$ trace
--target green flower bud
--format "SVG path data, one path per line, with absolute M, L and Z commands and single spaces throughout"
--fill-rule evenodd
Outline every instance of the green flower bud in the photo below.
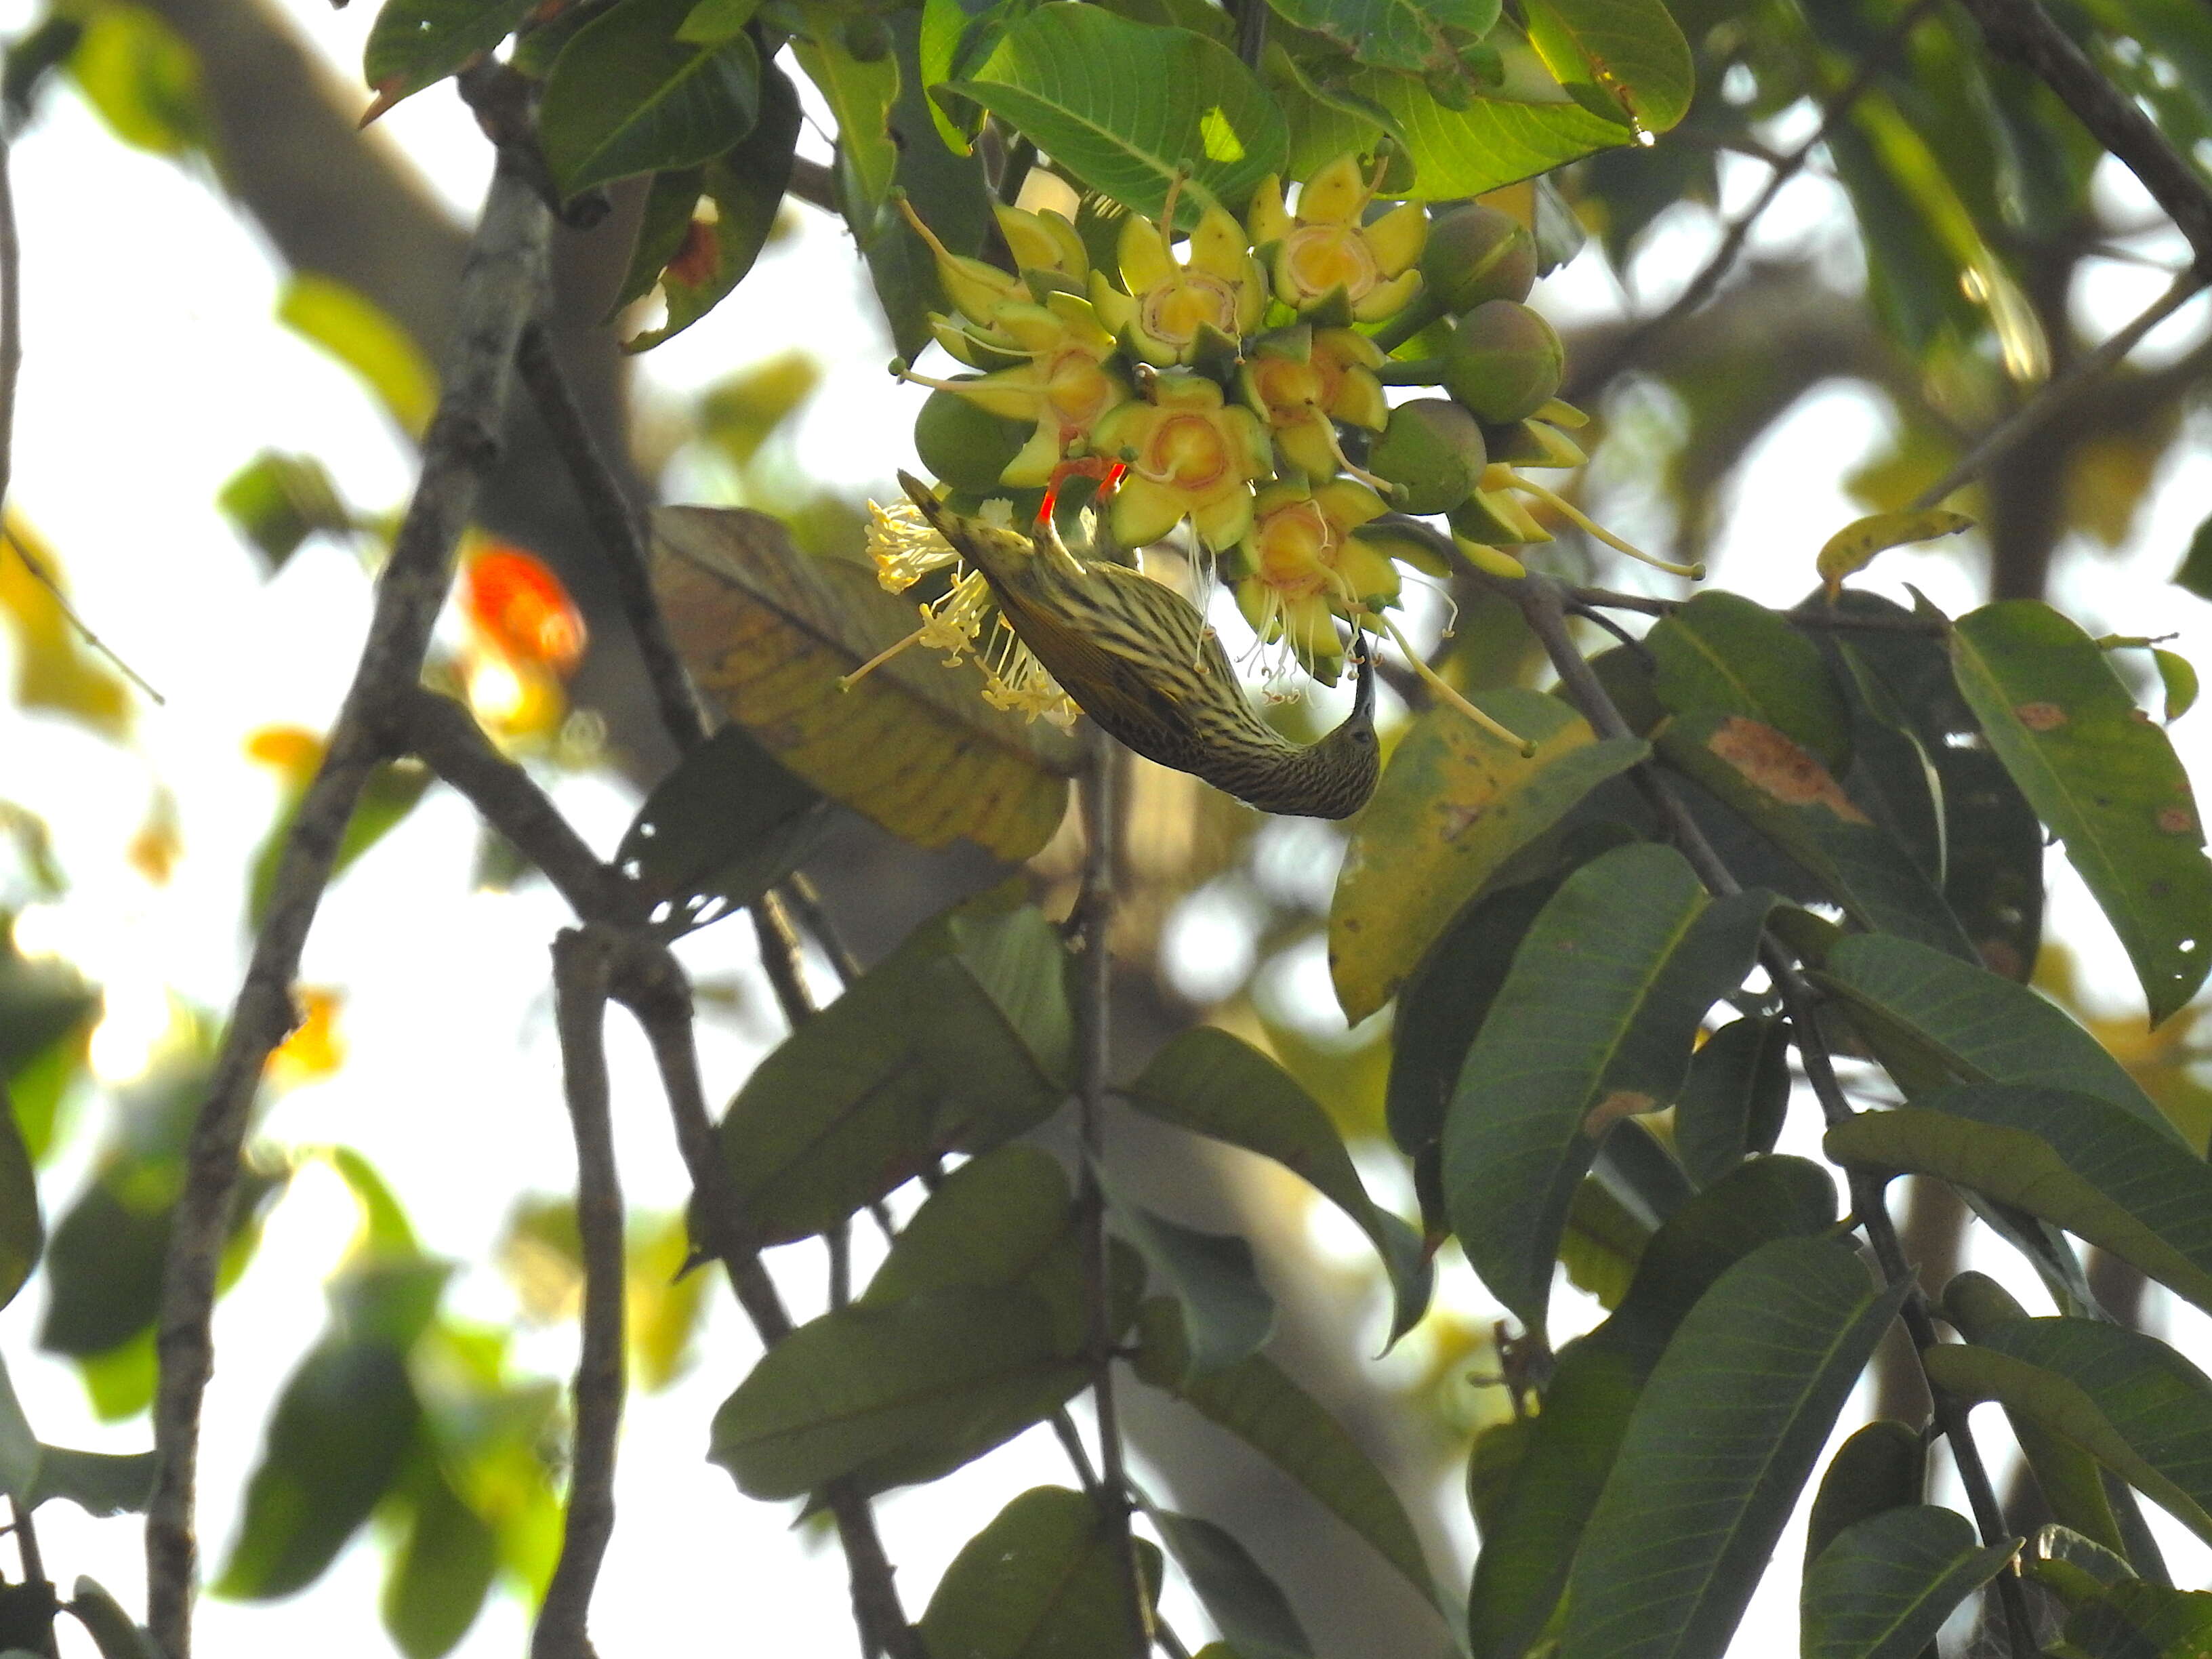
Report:
M 1462 313 L 1494 300 L 1525 301 L 1536 277 L 1538 259 L 1532 234 L 1510 214 L 1476 202 L 1453 210 L 1433 221 L 1420 264 L 1426 289 L 1449 313 Z
M 1369 471 L 1401 488 L 1394 505 L 1417 515 L 1444 512 L 1465 501 L 1478 483 L 1489 459 L 1482 431 L 1472 416 L 1458 404 L 1439 398 L 1408 402 L 1393 410 L 1384 432 L 1373 442 L 1367 463 Z
M 1450 394 L 1487 426 L 1505 426 L 1531 416 L 1558 393 L 1564 373 L 1564 347 L 1548 322 L 1528 307 L 1509 300 L 1492 300 L 1474 308 L 1460 321 L 1443 360 L 1443 383 Z
M 1000 477 L 1031 438 L 1031 425 L 1002 417 L 950 391 L 936 391 L 926 400 L 915 424 L 915 449 L 924 466 L 939 479 L 958 489 L 1005 494 Z

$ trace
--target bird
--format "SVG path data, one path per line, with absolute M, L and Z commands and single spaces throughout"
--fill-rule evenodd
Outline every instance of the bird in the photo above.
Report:
M 1311 745 L 1294 744 L 1259 718 L 1217 638 L 1197 609 L 1176 592 L 1125 565 L 1077 557 L 1044 525 L 1036 537 L 953 512 L 922 481 L 902 471 L 899 482 L 927 521 L 988 583 L 1007 624 L 1083 711 L 1121 744 L 1156 763 L 1190 774 L 1267 813 L 1334 819 L 1356 813 L 1373 793 L 1380 771 L 1371 644 L 1358 651 L 1353 708 L 1339 726 Z

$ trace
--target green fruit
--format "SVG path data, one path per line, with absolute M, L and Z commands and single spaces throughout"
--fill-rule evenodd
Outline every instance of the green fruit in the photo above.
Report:
M 1476 486 L 1489 459 L 1481 428 L 1462 407 L 1446 399 L 1431 398 L 1407 402 L 1393 410 L 1384 431 L 1373 441 L 1367 461 L 1367 469 L 1401 488 L 1393 504 L 1403 511 L 1419 515 L 1445 512 L 1465 501 Z
M 1466 204 L 1433 221 L 1420 264 L 1425 288 L 1451 313 L 1463 313 L 1491 301 L 1525 301 L 1537 276 L 1538 255 L 1531 233 L 1510 214 L 1480 204 Z
M 924 466 L 937 478 L 958 489 L 1004 494 L 1000 477 L 1031 436 L 1031 428 L 989 413 L 955 393 L 938 390 L 927 399 L 914 426 L 916 452 Z
M 1476 307 L 1460 321 L 1443 360 L 1443 385 L 1486 426 L 1506 426 L 1530 416 L 1559 392 L 1564 369 L 1564 348 L 1548 322 L 1528 307 L 1510 300 L 1494 300 Z

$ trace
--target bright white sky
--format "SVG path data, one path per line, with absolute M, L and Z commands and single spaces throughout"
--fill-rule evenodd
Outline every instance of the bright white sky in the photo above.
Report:
M 241 753 L 246 734 L 270 723 L 327 726 L 367 617 L 368 586 L 349 553 L 313 544 L 270 582 L 214 509 L 216 486 L 266 446 L 319 456 L 355 502 L 400 502 L 412 464 L 380 413 L 344 372 L 270 320 L 280 275 L 254 231 L 214 204 L 206 181 L 119 145 L 63 89 L 16 150 L 28 348 L 15 443 L 15 502 L 57 549 L 91 623 L 169 702 L 140 708 L 136 749 L 116 750 L 67 725 L 0 708 L 0 793 L 46 816 L 76 890 L 24 920 L 22 942 L 75 960 L 108 992 L 94 1063 L 112 1081 L 135 1074 L 167 1022 L 169 992 L 212 1010 L 227 1006 L 241 966 L 241 874 L 276 806 L 274 781 Z M 566 915 L 542 884 L 511 896 L 468 893 L 473 828 L 456 799 L 438 793 L 331 892 L 307 951 L 304 979 L 343 988 L 349 1062 L 337 1078 L 283 1098 L 264 1127 L 276 1143 L 356 1145 L 398 1188 L 431 1249 L 482 1262 L 506 1221 L 511 1188 L 562 1191 L 572 1177 L 544 990 L 545 944 Z M 750 1334 L 717 1302 L 702 1364 L 668 1396 L 634 1402 L 624 1445 L 618 1527 L 593 1620 L 608 1657 L 698 1648 L 707 1629 L 766 1652 L 839 1654 L 851 1647 L 841 1559 L 787 1531 L 785 1508 L 750 1504 L 702 1458 L 708 1417 L 750 1360 Z M 799 461 L 823 477 L 866 483 L 907 463 L 913 398 L 885 386 L 885 343 L 840 228 L 805 212 L 800 234 L 765 257 L 744 297 L 642 363 L 644 397 L 674 399 L 796 341 L 824 358 L 829 379 L 796 436 Z M 203 1536 L 220 1558 L 273 1390 L 324 1323 L 321 1285 L 352 1225 L 334 1179 L 310 1173 L 276 1212 L 252 1270 L 222 1305 L 204 1460 Z M 1855 514 L 1837 480 L 1881 438 L 1881 411 L 1841 388 L 1813 396 L 1751 459 L 1714 569 L 1717 580 L 1773 604 L 1802 595 L 1820 542 Z M 2122 560 L 2067 563 L 2061 596 L 2096 628 L 2183 631 L 2183 651 L 2201 646 L 2205 607 L 2162 582 L 2212 498 L 2212 467 L 2200 418 Z M 374 1611 L 381 1563 L 364 1540 L 313 1591 L 270 1608 L 204 1604 L 203 1650 L 228 1656 L 388 1653 Z M 882 1505 L 890 1552 L 915 1611 L 959 1543 L 1025 1486 L 1066 1477 L 1041 1431 L 939 1487 Z M 0 1315 L 0 1342 L 33 1424 L 52 1441 L 125 1450 L 146 1444 L 145 1425 L 93 1423 L 72 1370 L 36 1357 L 37 1291 Z M 673 1208 L 684 1187 L 633 1033 L 614 1022 L 621 1164 L 635 1208 Z M 384 121 L 460 216 L 472 215 L 489 172 L 488 150 L 448 89 L 407 103 Z M 133 1607 L 143 1598 L 137 1526 L 54 1504 L 40 1515 L 46 1560 L 64 1583 L 88 1571 Z M 2134 1002 L 2123 958 L 2075 884 L 2060 880 L 2053 915 L 2102 1000 Z M 169 885 L 151 887 L 121 860 L 157 782 L 177 793 L 186 858 Z M 1832 185 L 1808 175 L 1783 193 L 1753 252 L 1832 237 L 1845 220 Z M 1662 300 L 1710 246 L 1710 221 L 1685 210 L 1655 240 L 1634 276 L 1646 301 Z M 289 0 L 301 26 L 350 72 L 374 10 Z M 1593 253 L 1547 283 L 1538 299 L 1564 321 L 1620 304 Z M 1973 577 L 1943 557 L 1887 555 L 1878 586 L 1911 579 L 1953 611 L 1973 602 Z M 611 849 L 633 805 L 610 785 L 570 781 L 559 799 L 597 846 Z M 2082 296 L 2087 317 L 2106 328 L 2148 302 L 2163 278 L 2113 264 Z M 770 1032 L 723 1024 L 703 1034 L 711 1087 L 731 1090 Z M 1794 1575 L 1762 1592 L 1737 1651 L 1781 1651 L 1794 1621 Z M 46 1185 L 50 1218 L 76 1192 L 103 1126 L 86 1111 Z M 526 1639 L 522 1610 L 504 1598 L 488 1609 L 460 1652 L 508 1656 Z M 702 974 L 750 972 L 750 933 L 726 926 L 690 947 Z M 503 1319 L 512 1294 L 488 1267 L 456 1282 L 460 1309 Z M 1324 977 L 1299 967 L 1283 988 L 1316 1025 L 1334 1021 Z M 1624 532 L 1664 531 L 1626 479 L 1604 506 Z M 526 1343 L 528 1361 L 565 1380 L 574 1350 L 565 1332 Z M 1221 935 L 1200 907 L 1180 933 L 1185 973 Z M 2200 301 L 2143 348 L 2156 356 L 2203 327 Z M 819 1298 L 818 1252 L 794 1251 L 798 1304 Z M 1167 1610 L 1194 1647 L 1206 1626 L 1186 1595 Z M 0 0 L 0 34 L 17 33 L 33 15 L 26 0 Z M 2176 732 L 2193 763 L 2207 758 L 2202 713 Z M 1759 183 L 1749 166 L 1729 177 L 1739 200 Z M 2203 1577 L 2203 1553 L 2185 1546 L 2177 1561 Z M 2203 1359 L 2204 1328 L 2191 1319 L 2186 1346 Z

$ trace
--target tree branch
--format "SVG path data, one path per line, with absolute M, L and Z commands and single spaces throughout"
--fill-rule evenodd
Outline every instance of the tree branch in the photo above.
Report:
M 530 1659 L 594 1659 L 587 1629 L 590 1600 L 615 1519 L 613 1481 L 624 1389 L 624 1214 L 613 1148 L 604 1024 L 618 936 L 602 927 L 562 930 L 552 944 L 556 1022 L 563 1063 L 564 1089 L 578 1158 L 577 1216 L 584 1270 L 580 1352 L 574 1385 L 576 1413 L 562 1548 L 532 1633 Z
M 345 828 L 370 770 L 389 754 L 400 700 L 414 688 L 451 578 L 452 553 L 493 459 L 520 327 L 543 301 L 549 218 L 529 188 L 503 167 L 495 174 L 465 274 L 444 392 L 424 446 L 424 467 L 380 583 L 369 633 L 323 761 L 289 832 L 268 907 L 187 1151 L 187 1177 L 177 1206 L 166 1265 L 157 1339 L 161 1372 L 155 1411 L 155 1445 L 161 1459 L 147 1527 L 149 1627 L 168 1659 L 188 1659 L 196 1551 L 191 1517 L 201 1403 L 213 1364 L 210 1332 L 217 1267 L 235 1196 L 240 1150 L 265 1058 L 295 1022 L 289 987 Z
M 2021 64 L 2048 85 L 2094 138 L 2132 172 L 2191 244 L 2198 270 L 2212 278 L 2212 192 L 2161 131 L 2132 99 L 2111 84 L 2036 0 L 1962 0 L 1993 53 Z

